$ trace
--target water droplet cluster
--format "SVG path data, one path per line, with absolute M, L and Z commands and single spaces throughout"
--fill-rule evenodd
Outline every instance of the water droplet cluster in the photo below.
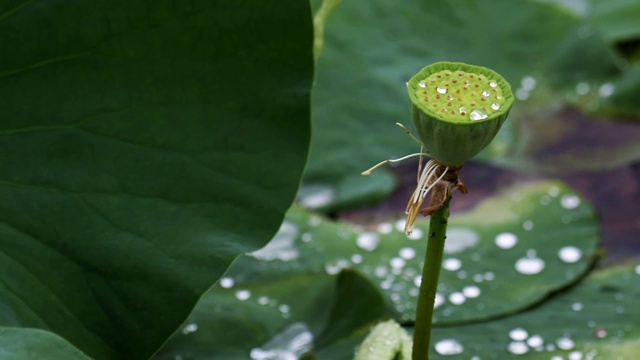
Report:
M 433 74 L 419 82 L 415 94 L 425 108 L 443 118 L 454 121 L 467 120 L 475 121 L 486 119 L 500 110 L 505 100 L 501 88 L 495 80 L 488 78 L 484 75 L 469 72 L 444 70 Z

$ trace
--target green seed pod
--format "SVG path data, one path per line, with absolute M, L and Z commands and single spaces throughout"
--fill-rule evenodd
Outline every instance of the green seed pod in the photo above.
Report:
M 412 118 L 418 132 L 418 136 L 432 157 L 441 164 L 448 166 L 460 166 L 485 148 L 493 139 L 506 119 L 514 99 L 510 86 L 499 74 L 487 68 L 452 62 L 438 62 L 424 68 L 410 79 L 407 85 L 411 102 Z

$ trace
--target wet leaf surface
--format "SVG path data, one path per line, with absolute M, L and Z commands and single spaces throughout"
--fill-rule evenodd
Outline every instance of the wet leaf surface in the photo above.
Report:
M 447 357 L 447 359 L 468 359 L 474 356 L 485 359 L 634 359 L 640 351 L 640 309 L 637 305 L 637 300 L 640 295 L 640 265 L 635 264 L 595 272 L 576 287 L 554 297 L 534 309 L 497 321 L 451 328 L 439 328 L 434 330 L 434 349 L 438 349 L 438 343 L 447 339 L 457 341 L 465 349 L 460 355 Z
M 598 232 L 592 209 L 581 198 L 560 183 L 549 182 L 514 187 L 480 204 L 476 209 L 451 217 L 439 296 L 441 302 L 436 310 L 435 324 L 454 324 L 462 322 L 475 322 L 509 314 L 529 307 L 539 302 L 551 293 L 579 279 L 591 265 L 598 240 Z M 269 324 L 269 331 L 259 330 L 260 336 L 241 346 L 242 350 L 258 346 L 286 326 L 304 319 L 305 313 L 309 311 L 323 319 L 330 308 L 331 292 L 318 289 L 331 283 L 325 277 L 338 274 L 347 267 L 363 274 L 383 296 L 387 309 L 397 318 L 408 323 L 413 320 L 418 290 L 421 261 L 425 248 L 426 219 L 420 220 L 411 240 L 402 233 L 403 220 L 379 224 L 373 229 L 364 230 L 344 223 L 335 223 L 293 207 L 289 213 L 278 234 L 265 248 L 237 260 L 221 282 L 226 292 L 213 291 L 191 320 L 199 324 L 209 317 L 223 317 L 211 321 L 217 329 L 225 322 L 228 327 L 266 327 L 251 324 L 264 321 Z M 346 312 L 342 321 L 351 321 L 362 317 Z M 304 320 L 313 332 L 317 333 L 318 325 L 309 320 Z M 205 346 L 193 344 L 192 351 L 206 351 Z M 261 301 L 269 305 L 270 299 L 276 299 L 271 306 L 260 306 Z M 192 348 L 182 344 L 179 351 Z M 353 303 L 348 309 L 360 309 Z M 210 337 L 202 335 L 203 342 Z
M 360 343 L 373 323 L 384 315 L 384 301 L 369 281 L 352 271 L 346 270 L 337 276 L 322 274 L 299 274 L 277 279 L 263 279 L 256 277 L 241 283 L 241 269 L 232 268 L 219 284 L 206 293 L 180 331 L 175 334 L 155 358 L 160 359 L 206 359 L 245 360 L 249 358 L 259 360 L 296 359 L 313 349 L 317 359 L 333 359 L 330 354 L 341 353 L 353 355 L 355 347 Z

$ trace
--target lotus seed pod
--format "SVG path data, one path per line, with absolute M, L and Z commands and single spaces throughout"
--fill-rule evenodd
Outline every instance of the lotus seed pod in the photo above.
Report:
M 438 62 L 424 68 L 410 79 L 407 85 L 411 103 L 412 117 L 420 139 L 432 157 L 441 164 L 448 166 L 460 166 L 485 148 L 493 139 L 506 119 L 514 99 L 510 86 L 502 77 L 495 72 L 486 68 L 462 63 L 448 62 Z

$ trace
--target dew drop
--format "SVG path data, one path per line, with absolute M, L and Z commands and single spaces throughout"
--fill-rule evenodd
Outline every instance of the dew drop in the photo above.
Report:
M 533 221 L 529 220 L 527 220 L 523 222 L 522 226 L 525 231 L 529 231 L 533 229 L 534 226 Z
M 497 86 L 497 82 L 493 81 L 490 81 L 489 84 L 490 87 L 495 88 Z
M 529 97 L 530 96 L 529 91 L 523 88 L 520 88 L 516 90 L 516 98 L 518 98 L 520 100 L 527 100 Z
M 487 281 L 491 281 L 495 279 L 495 274 L 492 272 L 486 272 L 484 275 L 484 279 Z
M 478 120 L 486 119 L 488 116 L 484 111 L 478 109 L 474 109 L 470 114 L 470 119 L 475 121 Z
M 301 236 L 301 240 L 306 243 L 311 242 L 313 239 L 313 235 L 310 233 L 303 233 Z
M 426 87 L 426 83 L 427 81 L 425 80 L 423 80 L 418 83 L 419 87 L 424 88 Z
M 400 232 L 404 232 L 404 228 L 406 223 L 406 220 L 404 219 L 400 219 L 395 222 L 395 226 L 396 230 Z M 415 228 L 414 231 L 416 230 Z
M 355 254 L 351 256 L 351 262 L 355 264 L 359 264 L 362 263 L 363 259 L 362 255 L 358 254 Z
M 393 228 L 392 224 L 388 223 L 380 223 L 377 228 L 377 231 L 382 234 L 388 234 L 392 232 Z
M 377 248 L 380 241 L 380 237 L 376 233 L 370 232 L 366 232 L 359 235 L 356 240 L 356 244 L 359 248 L 370 252 L 375 250 Z
M 439 94 L 443 94 L 447 93 L 447 88 L 445 87 L 441 87 L 439 85 L 436 89 L 436 90 Z
M 562 356 L 554 355 L 556 356 L 552 356 L 550 360 L 563 360 Z
M 445 300 L 443 295 L 439 294 L 441 293 L 436 293 L 434 300 L 434 308 L 438 308 L 439 306 L 443 305 Z
M 422 230 L 418 228 L 414 228 L 412 232 L 408 237 L 409 240 L 418 240 L 422 239 L 424 235 Z
M 374 275 L 379 278 L 382 278 L 386 276 L 388 272 L 387 268 L 383 266 L 379 265 L 374 270 Z
M 495 243 L 499 248 L 504 249 L 510 249 L 514 247 L 516 245 L 518 240 L 516 235 L 515 235 L 511 233 L 501 233 L 497 235 L 495 239 Z
M 563 262 L 568 263 L 575 263 L 579 261 L 582 257 L 582 252 L 579 248 L 572 246 L 566 246 L 559 249 L 558 254 L 559 257 Z
M 410 247 L 403 247 L 405 248 L 401 248 L 399 252 L 400 257 L 407 260 L 413 259 L 415 257 L 416 253 L 415 249 Z
M 574 348 L 575 344 L 573 340 L 568 337 L 565 336 L 560 338 L 556 341 L 556 344 L 560 349 L 565 350 L 570 350 Z
M 391 268 L 394 269 L 402 269 L 406 264 L 406 263 L 405 259 L 399 257 L 395 257 L 391 259 L 389 263 Z
M 422 276 L 418 275 L 416 276 L 415 276 L 413 280 L 414 284 L 416 287 L 420 287 L 421 285 L 422 280 Z
M 283 305 L 279 305 L 278 308 L 279 311 L 284 314 L 285 313 L 289 313 L 290 311 L 290 306 L 285 304 L 281 304 Z
M 466 300 L 466 298 L 463 293 L 459 292 L 454 292 L 450 294 L 448 298 L 450 303 L 451 303 L 455 305 L 459 305 L 463 304 Z
M 459 109 L 459 111 L 461 115 L 465 115 L 466 113 L 466 108 L 464 106 L 460 106 Z
M 571 305 L 571 309 L 575 311 L 581 311 L 583 308 L 584 307 L 582 303 L 576 302 Z
M 494 110 L 498 110 L 500 109 L 500 105 L 495 103 L 493 103 L 492 102 L 491 107 Z
M 583 354 L 579 351 L 574 351 L 568 354 L 568 360 L 582 360 L 583 358 Z
M 265 305 L 269 304 L 270 299 L 266 296 L 260 296 L 257 301 L 260 305 Z
M 522 89 L 526 90 L 528 92 L 534 89 L 536 85 L 536 79 L 530 76 L 524 76 L 521 82 Z
M 524 341 L 528 336 L 528 332 L 524 329 L 520 327 L 516 328 L 515 328 L 510 331 L 509 332 L 509 336 L 512 340 L 517 341 Z
M 635 273 L 639 275 L 640 275 L 640 265 L 637 265 L 635 268 Z
M 520 273 L 526 275 L 533 275 L 538 274 L 543 271 L 545 267 L 545 262 L 541 259 L 536 257 L 530 258 L 532 257 L 524 257 L 517 260 L 515 264 L 515 269 Z
M 326 273 L 330 275 L 334 275 L 338 274 L 341 270 L 349 266 L 349 262 L 347 260 L 343 259 L 337 259 L 337 260 L 329 262 L 325 264 L 325 269 Z
M 467 249 L 473 247 L 477 245 L 479 239 L 479 235 L 475 231 L 465 228 L 452 228 L 447 231 L 447 239 L 444 248 L 444 252 L 448 254 L 458 253 Z
M 182 333 L 186 335 L 194 332 L 198 330 L 198 325 L 194 323 L 190 323 L 183 327 L 182 332 Z
M 445 270 L 452 271 L 456 271 L 460 269 L 462 265 L 462 263 L 459 259 L 455 258 L 449 258 L 445 260 L 444 260 L 442 264 L 442 266 Z
M 521 355 L 526 354 L 529 350 L 529 348 L 525 342 L 519 341 L 513 341 L 508 344 L 507 349 L 509 352 L 515 355 Z
M 481 292 L 480 288 L 476 286 L 471 285 L 469 286 L 464 287 L 462 292 L 465 297 L 468 298 L 477 298 L 481 293 Z
M 576 208 L 580 205 L 581 201 L 579 197 L 575 195 L 571 194 L 570 194 L 562 196 L 560 201 L 562 206 L 566 209 L 572 209 Z
M 320 225 L 322 221 L 321 217 L 314 215 L 310 217 L 308 221 L 308 225 L 312 227 L 316 227 Z
M 577 84 L 575 90 L 578 95 L 585 95 L 589 92 L 590 88 L 590 86 L 589 84 L 584 82 L 581 82 Z
M 483 90 L 482 92 L 482 96 L 486 97 L 490 96 L 490 92 L 486 90 Z
M 220 279 L 219 283 L 222 288 L 230 288 L 234 286 L 235 282 L 233 278 L 227 277 L 222 277 L 224 278 Z
M 464 347 L 457 340 L 453 339 L 444 339 L 435 343 L 434 347 L 436 352 L 440 355 L 455 355 L 460 354 L 464 351 Z
M 534 335 L 530 337 L 526 341 L 528 345 L 533 348 L 538 348 L 542 346 L 543 346 L 544 342 L 543 338 L 539 335 Z
M 251 292 L 248 290 L 239 290 L 235 292 L 235 296 L 238 300 L 243 301 L 248 300 L 251 296 Z
M 389 290 L 393 284 L 393 280 L 391 279 L 387 279 L 379 283 L 381 288 L 385 290 Z
M 607 97 L 611 96 L 614 92 L 615 91 L 615 87 L 613 84 L 609 83 L 604 83 L 606 84 L 601 85 L 598 90 L 598 94 L 602 97 Z

